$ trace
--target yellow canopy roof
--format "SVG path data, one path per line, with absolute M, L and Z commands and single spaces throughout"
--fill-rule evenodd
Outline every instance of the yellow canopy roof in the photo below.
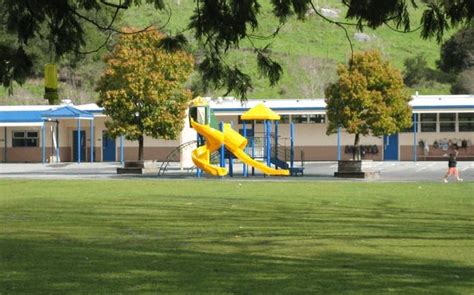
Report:
M 241 119 L 244 120 L 280 120 L 280 115 L 279 115 L 269 108 L 262 103 L 260 103 L 243 114 L 242 113 Z

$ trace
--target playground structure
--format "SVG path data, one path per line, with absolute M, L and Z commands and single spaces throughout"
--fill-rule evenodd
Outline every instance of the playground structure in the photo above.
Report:
M 278 131 L 278 123 L 280 116 L 264 105 L 260 104 L 249 110 L 241 116 L 242 126 L 241 133 L 233 129 L 230 123 L 218 122 L 208 105 L 206 100 L 198 97 L 191 104 L 189 111 L 190 126 L 197 132 L 197 147 L 192 153 L 192 160 L 197 168 L 197 177 L 203 172 L 215 176 L 233 175 L 234 158 L 239 159 L 243 165 L 243 176 L 249 176 L 249 167 L 253 168 L 250 174 L 255 175 L 255 168 L 266 175 L 283 176 L 303 174 L 303 167 L 294 167 L 294 126 L 290 124 L 290 164 L 284 159 L 279 158 Z M 263 151 L 259 156 L 263 161 L 256 160 L 256 143 L 258 139 L 255 135 L 255 124 L 257 120 L 263 121 L 264 135 L 261 139 Z M 219 166 L 213 164 L 210 157 L 219 152 Z M 251 123 L 251 129 L 247 130 L 247 123 Z M 275 125 L 272 137 L 272 121 Z M 227 159 L 230 167 L 226 169 L 226 159 Z M 272 164 L 276 167 L 271 168 Z

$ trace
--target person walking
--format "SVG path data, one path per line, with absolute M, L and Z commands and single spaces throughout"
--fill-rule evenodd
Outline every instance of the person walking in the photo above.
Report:
M 457 168 L 457 161 L 456 159 L 458 152 L 457 150 L 454 150 L 454 152 L 450 154 L 450 156 L 448 162 L 448 171 L 445 176 L 444 178 L 444 182 L 446 183 L 448 182 L 448 178 L 450 175 L 454 175 L 455 176 L 457 181 L 463 181 L 463 179 L 459 177 L 459 172 Z

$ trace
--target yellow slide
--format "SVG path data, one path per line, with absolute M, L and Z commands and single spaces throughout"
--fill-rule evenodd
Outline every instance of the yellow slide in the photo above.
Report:
M 191 123 L 192 127 L 201 135 L 206 138 L 206 144 L 198 148 L 192 152 L 192 159 L 195 165 L 207 173 L 216 176 L 223 176 L 227 174 L 227 169 L 212 165 L 209 163 L 210 154 L 220 148 L 222 144 L 239 159 L 246 164 L 259 170 L 268 175 L 278 175 L 285 176 L 289 175 L 289 170 L 276 170 L 266 165 L 265 163 L 252 159 L 249 155 L 244 152 L 244 149 L 247 144 L 247 139 L 241 135 L 230 126 L 230 124 L 224 124 L 224 132 L 221 132 L 207 125 L 200 124 L 192 120 Z
M 191 126 L 200 134 L 206 138 L 206 144 L 196 149 L 192 152 L 192 160 L 194 164 L 205 172 L 211 175 L 216 176 L 224 176 L 228 173 L 227 169 L 217 166 L 211 165 L 210 161 L 210 157 L 211 153 L 215 151 L 221 147 L 224 142 L 224 134 L 217 130 L 206 125 L 200 124 L 191 119 Z

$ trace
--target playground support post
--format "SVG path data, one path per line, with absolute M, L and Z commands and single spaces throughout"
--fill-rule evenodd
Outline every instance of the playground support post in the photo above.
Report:
M 266 158 L 267 166 L 271 167 L 271 121 L 266 121 L 266 130 L 267 128 L 266 137 L 267 141 L 266 150 Z
M 413 114 L 413 161 L 416 162 L 417 160 L 417 145 L 416 141 L 417 141 L 416 137 L 417 129 L 417 114 Z
M 201 140 L 200 142 L 201 139 L 199 133 L 197 133 L 197 139 L 196 137 L 197 146 L 198 148 L 201 144 Z M 199 178 L 201 177 L 201 168 L 200 170 L 197 166 L 196 169 L 196 177 Z
M 220 167 L 224 168 L 225 166 L 225 146 L 226 145 L 222 144 L 220 150 Z M 219 128 L 222 133 L 224 130 L 224 122 L 221 121 L 219 124 Z
M 252 151 L 252 158 L 255 159 L 255 120 L 253 120 L 252 123 L 252 141 L 251 145 Z M 255 169 L 252 165 L 252 176 L 256 175 L 255 174 Z
M 243 134 L 244 138 L 247 138 L 247 132 L 246 125 L 246 121 L 242 121 Z M 247 165 L 246 165 L 244 161 L 243 164 L 243 175 L 244 177 L 248 177 Z
M 229 176 L 232 177 L 233 177 L 233 160 L 232 153 L 229 152 L 228 154 L 229 160 Z M 232 128 L 232 122 L 230 123 L 231 125 Z
M 274 157 L 277 158 L 278 158 L 278 137 L 279 127 L 279 123 L 278 121 L 274 121 L 274 128 L 275 132 L 274 136 L 275 140 L 274 139 L 275 145 L 275 150 Z

